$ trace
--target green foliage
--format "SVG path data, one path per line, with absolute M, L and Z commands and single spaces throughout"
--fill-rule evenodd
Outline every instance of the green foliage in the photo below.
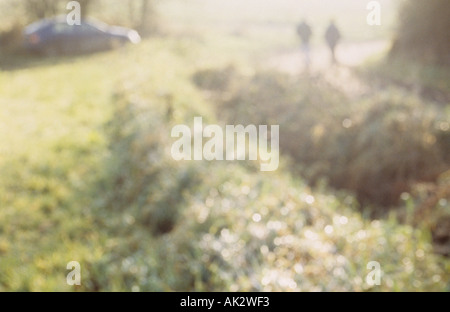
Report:
M 432 234 L 428 228 L 400 222 L 394 217 L 383 220 L 366 220 L 357 209 L 358 201 L 346 192 L 326 189 L 320 182 L 313 189 L 299 176 L 289 173 L 291 167 L 281 167 L 278 172 L 263 174 L 250 162 L 174 162 L 170 156 L 172 125 L 191 124 L 194 116 L 203 116 L 205 122 L 280 123 L 284 149 L 312 164 L 304 167 L 306 177 L 327 171 L 313 162 L 321 145 L 326 152 L 321 160 L 345 159 L 350 140 L 362 133 L 361 144 L 374 141 L 382 147 L 399 126 L 406 145 L 398 147 L 401 153 L 411 145 L 422 153 L 412 158 L 412 164 L 422 157 L 423 148 L 438 158 L 436 147 L 446 141 L 445 115 L 440 115 L 438 135 L 429 128 L 437 114 L 433 106 L 419 111 L 420 102 L 412 96 L 404 99 L 387 92 L 354 104 L 322 79 L 295 79 L 276 73 L 262 73 L 241 76 L 247 56 L 253 57 L 254 47 L 245 39 L 220 39 L 205 44 L 191 38 L 169 37 L 146 39 L 138 46 L 78 58 L 35 59 L 13 55 L 0 73 L 0 244 L 0 291 L 139 291 L 167 291 L 280 290 L 284 291 L 349 290 L 362 291 L 449 290 L 449 260 L 433 253 Z M 368 261 L 379 261 L 383 272 L 381 286 L 370 288 L 365 281 Z M 80 261 L 82 272 L 81 287 L 66 285 L 67 262 Z M 222 73 L 204 68 L 228 63 L 230 57 L 235 65 Z M 381 130 L 383 141 L 363 126 L 364 121 Z M 439 216 L 446 216 L 449 201 L 438 200 Z M 201 92 L 190 80 L 192 76 L 208 92 Z M 352 120 L 351 127 L 342 127 L 344 119 Z M 430 135 L 436 137 L 436 144 L 429 145 Z M 412 118 L 413 124 L 409 126 L 403 118 Z M 368 161 L 378 166 L 379 157 Z M 409 199 L 408 204 L 415 209 L 415 202 Z
M 164 155 L 153 152 L 156 145 L 163 151 L 168 142 L 158 141 L 158 131 L 162 125 L 150 110 L 142 110 L 127 101 L 119 105 L 121 119 L 109 126 L 132 130 L 127 136 L 113 135 L 111 161 L 105 172 L 122 180 L 119 186 L 107 188 L 106 199 L 95 208 L 97 226 L 110 233 L 106 241 L 106 251 L 101 261 L 90 264 L 89 284 L 84 286 L 87 290 L 130 289 L 146 291 L 219 291 L 223 290 L 246 291 L 259 291 L 370 290 L 364 279 L 368 272 L 366 266 L 369 261 L 379 261 L 383 268 L 383 285 L 371 290 L 441 290 L 448 286 L 439 258 L 433 255 L 427 232 L 399 225 L 394 221 L 365 221 L 352 207 L 356 204 L 353 198 L 344 194 L 330 195 L 324 190 L 311 190 L 308 186 L 284 173 L 260 175 L 237 164 L 205 163 L 170 163 Z M 172 225 L 169 231 L 159 231 L 169 218 Z M 141 124 L 140 120 L 150 120 L 153 122 Z M 105 181 L 116 181 L 109 176 Z
M 448 132 L 437 128 L 448 116 L 440 109 L 431 105 L 426 107 L 414 96 L 407 96 L 398 90 L 387 90 L 357 101 L 351 100 L 320 77 L 308 77 L 294 78 L 274 72 L 262 72 L 246 78 L 228 69 L 216 71 L 215 77 L 210 71 L 200 71 L 194 77 L 194 81 L 202 87 L 200 76 L 207 75 L 209 83 L 220 81 L 216 89 L 218 102 L 217 113 L 229 122 L 248 124 L 280 124 L 280 146 L 283 151 L 289 153 L 295 162 L 302 166 L 301 172 L 314 183 L 326 176 L 332 186 L 354 191 L 362 202 L 376 203 L 383 206 L 396 205 L 402 193 L 408 191 L 413 183 L 424 181 L 435 181 L 439 175 L 449 167 L 446 157 L 447 143 L 443 143 Z

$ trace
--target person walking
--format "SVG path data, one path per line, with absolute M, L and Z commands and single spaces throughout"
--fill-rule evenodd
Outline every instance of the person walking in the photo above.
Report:
M 325 35 L 325 39 L 327 43 L 331 53 L 331 61 L 334 65 L 336 62 L 336 57 L 335 53 L 336 47 L 341 38 L 341 35 L 333 20 L 332 19 L 326 31 Z
M 305 66 L 308 68 L 310 64 L 310 40 L 312 36 L 312 32 L 311 27 L 307 24 L 306 20 L 303 20 L 297 27 L 297 33 L 299 36 L 302 42 L 302 51 L 304 56 Z

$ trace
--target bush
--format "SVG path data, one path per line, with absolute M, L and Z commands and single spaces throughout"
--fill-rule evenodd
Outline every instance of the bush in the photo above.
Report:
M 114 156 L 106 169 L 107 174 L 104 188 L 110 191 L 109 200 L 106 204 L 107 209 L 112 212 L 123 213 L 133 217 L 137 223 L 145 227 L 154 235 L 164 234 L 170 232 L 178 221 L 180 207 L 183 203 L 185 191 L 194 187 L 197 178 L 192 168 L 188 166 L 184 168 L 179 166 L 171 157 L 166 148 L 163 134 L 171 132 L 158 114 L 134 106 L 125 95 L 120 93 L 115 96 L 117 108 L 115 113 L 117 117 L 110 122 L 107 127 L 111 141 L 111 152 Z
M 97 205 L 96 214 L 100 227 L 109 231 L 105 253 L 101 260 L 89 263 L 89 283 L 82 286 L 89 290 L 128 289 L 152 291 L 308 291 L 371 290 L 365 282 L 368 261 L 378 261 L 383 268 L 382 284 L 372 290 L 445 290 L 449 287 L 442 258 L 433 255 L 428 232 L 397 224 L 395 220 L 383 221 L 370 221 L 362 219 L 360 214 L 349 208 L 355 205 L 355 201 L 346 194 L 329 195 L 323 190 L 312 190 L 300 181 L 282 173 L 259 175 L 238 164 L 208 163 L 177 163 L 169 161 L 163 155 L 168 143 L 159 139 L 156 130 L 163 126 L 151 110 L 142 110 L 125 98 L 117 101 L 119 118 L 111 124 L 111 161 L 107 167 L 108 181 L 114 181 L 112 186 L 105 186 L 107 200 Z M 170 231 L 161 231 L 167 220 L 171 221 Z
M 0 53 L 9 53 L 16 52 L 21 48 L 23 41 L 23 29 L 22 25 L 16 24 L 9 30 L 0 33 Z
M 258 73 L 249 78 L 233 74 L 228 70 L 219 70 L 217 75 L 224 75 L 209 81 L 221 81 L 216 89 L 218 105 L 217 110 L 219 116 L 232 123 L 253 124 L 280 124 L 280 149 L 292 157 L 294 162 L 301 165 L 301 173 L 310 180 L 313 185 L 325 176 L 333 186 L 354 191 L 362 204 L 373 203 L 383 206 L 397 205 L 401 194 L 409 190 L 414 183 L 426 181 L 436 181 L 437 177 L 449 167 L 446 144 L 442 139 L 449 131 L 435 131 L 440 118 L 439 111 L 430 106 L 425 106 L 413 96 L 405 96 L 401 93 L 396 95 L 393 91 L 352 102 L 344 95 L 329 85 L 319 77 L 294 78 L 275 72 Z M 198 73 L 194 81 L 199 83 Z

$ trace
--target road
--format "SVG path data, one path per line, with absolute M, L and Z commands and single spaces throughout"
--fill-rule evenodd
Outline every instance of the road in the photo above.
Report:
M 384 40 L 382 41 L 375 41 L 359 43 L 345 43 L 338 46 L 336 53 L 336 57 L 340 65 L 351 67 L 357 66 L 362 64 L 369 58 L 384 52 L 389 48 L 389 41 Z M 271 57 L 269 61 L 269 66 L 288 73 L 297 74 L 303 71 L 304 67 L 304 62 L 302 53 L 300 48 L 295 50 L 285 52 Z M 311 70 L 314 71 L 321 70 L 319 71 L 327 70 L 330 66 L 330 54 L 328 48 L 324 46 L 311 48 Z

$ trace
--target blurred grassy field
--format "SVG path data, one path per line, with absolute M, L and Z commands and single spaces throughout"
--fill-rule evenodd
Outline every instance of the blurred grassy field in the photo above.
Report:
M 1 285 L 7 280 L 8 289 L 56 289 L 51 276 L 40 275 L 35 281 L 35 269 L 55 271 L 64 268 L 65 257 L 101 257 L 102 246 L 100 233 L 92 230 L 91 208 L 93 199 L 102 194 L 91 194 L 93 198 L 78 197 L 80 192 L 85 191 L 102 172 L 102 164 L 108 152 L 104 131 L 105 123 L 114 118 L 111 102 L 117 90 L 125 88 L 132 96 L 135 86 L 145 83 L 149 90 L 145 101 L 162 100 L 165 93 L 173 93 L 180 107 L 186 109 L 195 107 L 200 111 L 202 101 L 199 97 L 191 96 L 192 88 L 179 84 L 187 68 L 178 57 L 173 55 L 185 48 L 183 42 L 154 40 L 138 46 L 114 52 L 76 58 L 42 59 L 33 58 L 25 67 L 1 72 L 0 81 L 2 111 L 0 115 L 1 120 L 0 149 L 1 192 L 0 229 L 2 239 L 0 246 Z M 12 269 L 18 265 L 20 270 Z
M 0 76 L 0 291 L 39 291 L 172 291 L 177 290 L 200 291 L 272 291 L 371 290 L 365 282 L 368 261 L 380 261 L 383 270 L 382 285 L 372 290 L 449 290 L 449 260 L 434 254 L 430 230 L 398 222 L 394 216 L 381 220 L 370 220 L 361 214 L 355 199 L 349 192 L 332 190 L 321 184 L 312 189 L 300 176 L 293 174 L 287 158 L 283 158 L 280 170 L 272 174 L 261 175 L 254 163 L 176 163 L 170 159 L 170 126 L 181 123 L 191 125 L 194 116 L 203 116 L 207 122 L 223 124 L 228 120 L 216 112 L 219 102 L 214 94 L 198 87 L 191 78 L 207 69 L 219 70 L 231 66 L 244 77 L 253 77 L 267 53 L 299 45 L 293 27 L 304 14 L 321 30 L 333 14 L 350 41 L 383 39 L 391 33 L 394 10 L 386 10 L 386 25 L 378 29 L 365 27 L 365 5 L 356 0 L 347 0 L 345 10 L 334 1 L 183 1 L 167 0 L 159 4 L 160 20 L 164 35 L 146 39 L 139 45 L 93 55 L 47 59 L 16 55 L 2 58 Z M 306 85 L 301 90 L 313 104 L 318 93 L 330 106 L 342 98 L 327 87 Z M 82 269 L 82 285 L 74 288 L 66 284 L 66 264 L 74 260 L 80 262 Z M 173 118 L 167 118 L 168 105 L 174 106 Z M 97 13 L 107 19 L 115 14 L 111 11 Z M 412 99 L 414 108 L 420 107 L 421 99 Z M 392 7 L 394 1 L 381 1 L 385 6 Z M 377 101 L 369 98 L 364 109 Z M 440 202 L 442 209 L 448 209 L 448 203 Z

